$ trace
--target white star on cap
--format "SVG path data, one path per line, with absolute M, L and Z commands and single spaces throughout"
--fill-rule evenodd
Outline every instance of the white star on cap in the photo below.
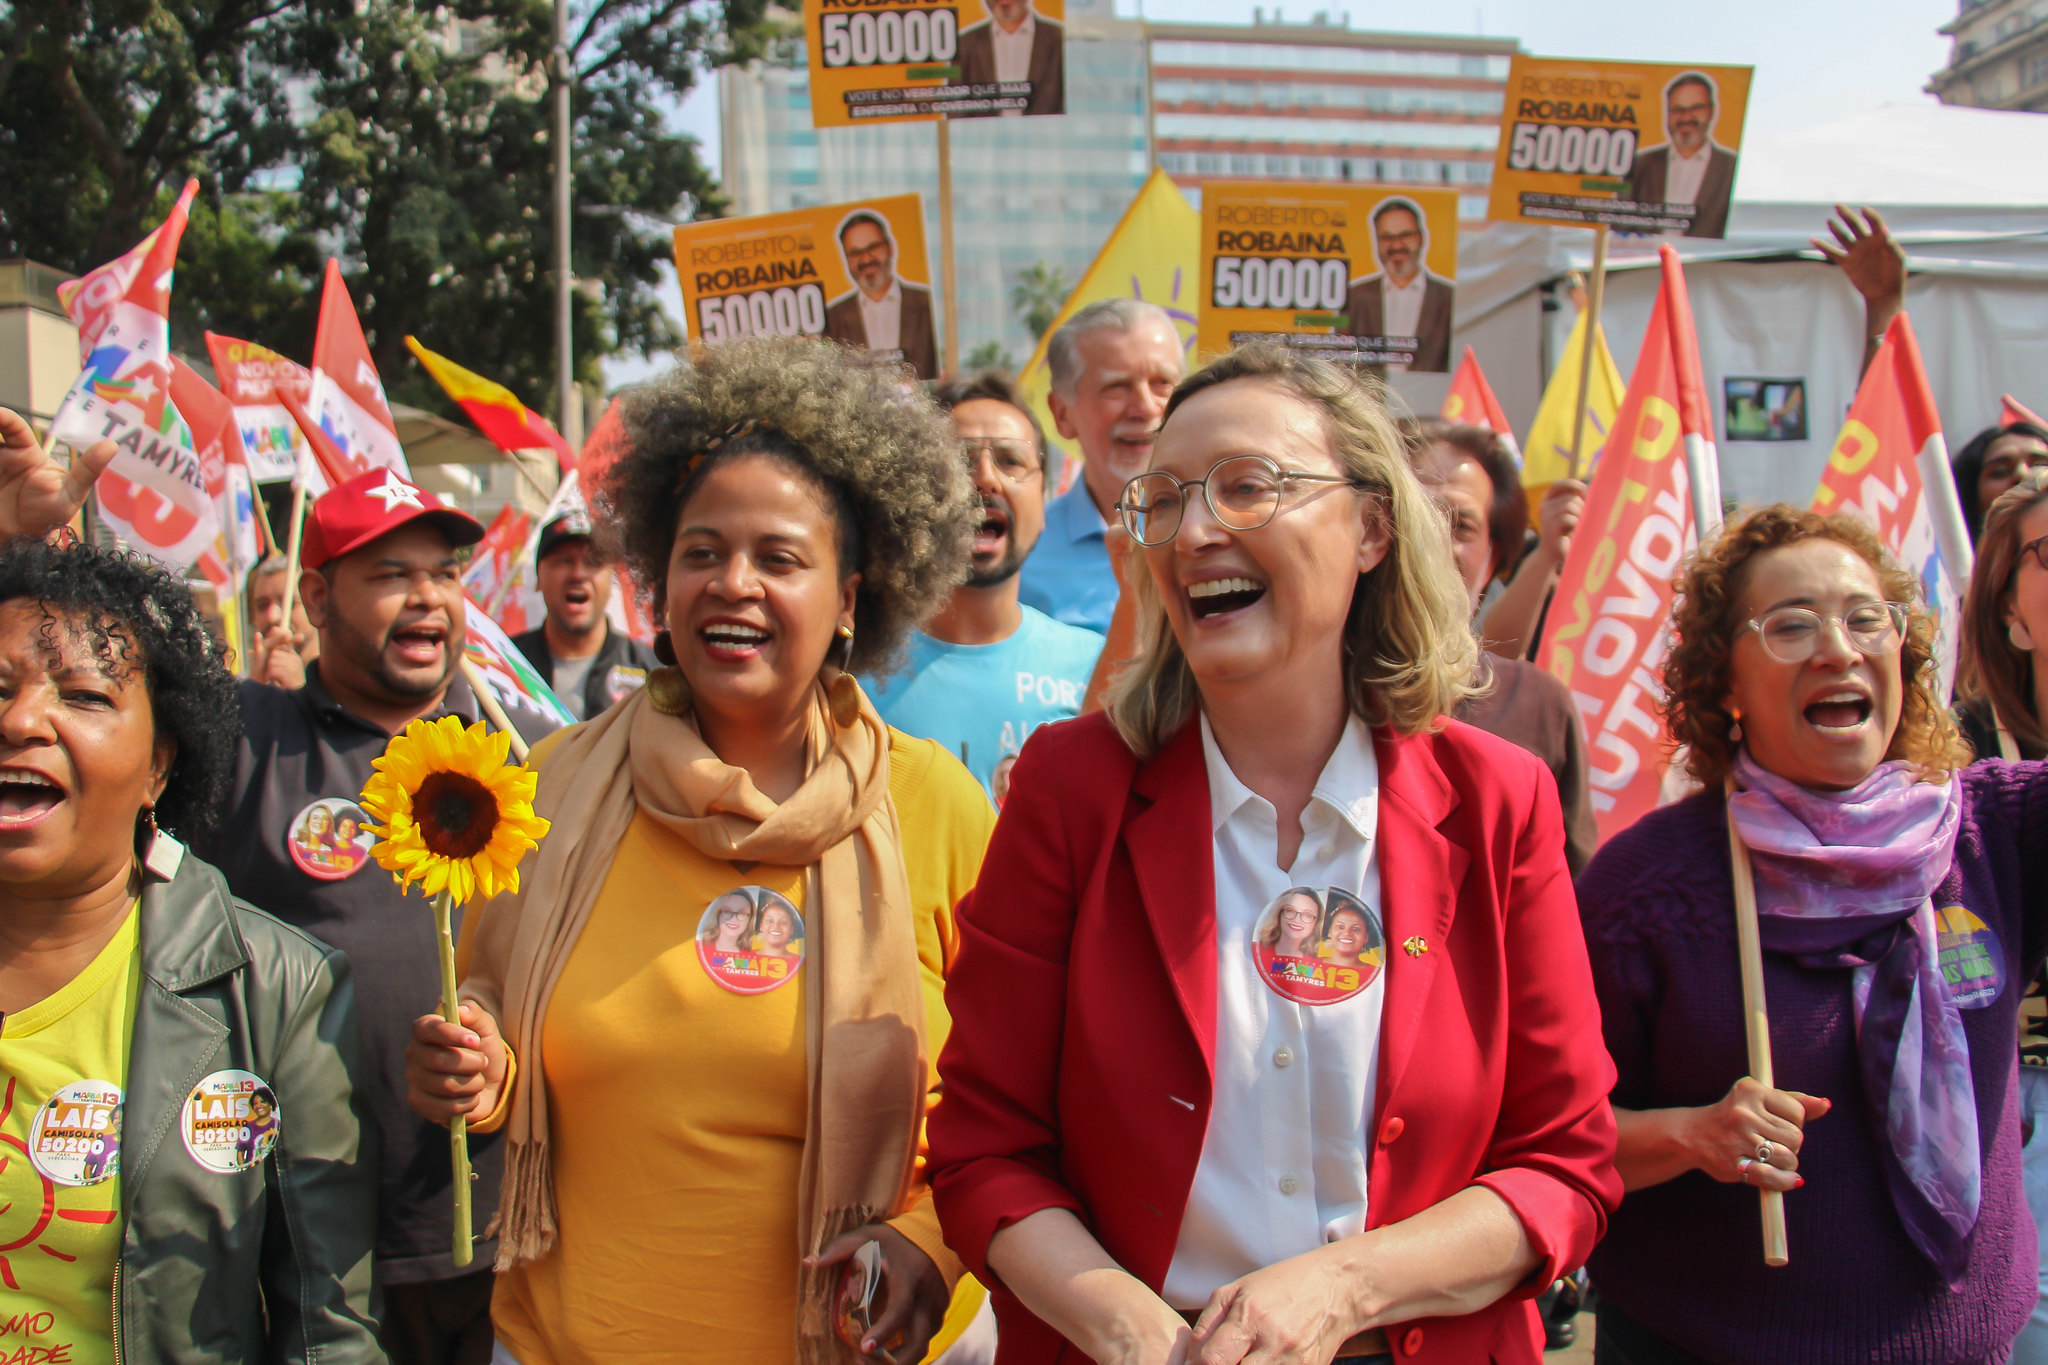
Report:
M 365 495 L 382 499 L 385 513 L 389 514 L 400 502 L 422 511 L 426 510 L 420 500 L 419 490 L 401 480 L 393 470 L 386 469 L 384 485 L 365 489 Z

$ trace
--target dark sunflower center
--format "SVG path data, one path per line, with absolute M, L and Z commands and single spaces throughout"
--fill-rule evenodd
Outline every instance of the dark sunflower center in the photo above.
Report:
M 488 845 L 499 815 L 494 795 L 481 783 L 467 775 L 450 772 L 436 772 L 427 776 L 414 795 L 414 816 L 423 841 L 431 853 L 450 858 L 470 858 L 481 852 Z

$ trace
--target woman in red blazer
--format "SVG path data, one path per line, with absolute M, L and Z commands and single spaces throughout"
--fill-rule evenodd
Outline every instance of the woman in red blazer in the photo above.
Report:
M 1345 369 L 1270 346 L 1246 346 L 1189 379 L 1172 398 L 1149 472 L 1132 481 L 1119 507 L 1148 571 L 1132 573 L 1142 651 L 1116 682 L 1108 712 L 1040 729 L 1025 748 L 977 887 L 959 909 L 960 951 L 947 986 L 954 1027 L 940 1063 L 945 1095 L 929 1123 L 934 1191 L 949 1242 L 992 1288 L 1000 1324 L 998 1365 L 1087 1357 L 1107 1365 L 1351 1360 L 1538 1362 L 1543 1338 L 1532 1297 L 1585 1259 L 1619 1198 L 1610 1081 L 1550 775 L 1519 748 L 1444 717 L 1468 691 L 1475 651 L 1441 519 L 1413 479 L 1380 401 Z M 1304 893 L 1324 914 L 1308 941 L 1296 935 Z M 1294 911 L 1283 957 L 1269 929 L 1284 904 Z

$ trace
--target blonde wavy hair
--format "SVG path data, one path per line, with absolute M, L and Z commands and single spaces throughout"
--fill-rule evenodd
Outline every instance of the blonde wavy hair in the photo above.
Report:
M 1469 626 L 1469 599 L 1456 570 L 1444 519 L 1409 468 L 1402 439 L 1387 411 L 1380 382 L 1351 368 L 1265 341 L 1240 346 L 1183 381 L 1169 400 L 1164 421 L 1195 394 L 1238 380 L 1263 380 L 1318 412 L 1341 470 L 1358 482 L 1390 534 L 1386 558 L 1359 577 L 1344 630 L 1344 685 L 1352 711 L 1368 723 L 1405 735 L 1423 733 L 1475 692 L 1476 642 Z M 1113 678 L 1106 705 L 1112 723 L 1131 750 L 1142 759 L 1157 754 L 1199 709 L 1199 686 L 1167 618 L 1155 581 L 1148 570 L 1130 575 L 1139 651 Z

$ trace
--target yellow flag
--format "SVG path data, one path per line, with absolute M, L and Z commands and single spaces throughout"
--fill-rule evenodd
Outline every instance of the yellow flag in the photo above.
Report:
M 1069 453 L 1068 478 L 1073 477 L 1080 452 L 1059 438 L 1047 402 L 1051 379 L 1046 360 L 1047 343 L 1056 328 L 1085 305 L 1109 298 L 1134 298 L 1159 304 L 1170 313 L 1185 347 L 1192 347 L 1197 318 L 1199 216 L 1166 172 L 1154 169 L 1059 312 L 1018 377 L 1020 387 L 1051 440 Z
M 1523 483 L 1534 516 L 1549 484 L 1571 473 L 1572 425 L 1577 403 L 1587 315 L 1582 310 L 1546 388 L 1524 446 Z M 1588 475 L 1623 398 L 1626 385 L 1610 354 L 1602 331 L 1596 334 L 1592 377 L 1587 389 L 1586 425 L 1581 440 L 1580 477 Z

